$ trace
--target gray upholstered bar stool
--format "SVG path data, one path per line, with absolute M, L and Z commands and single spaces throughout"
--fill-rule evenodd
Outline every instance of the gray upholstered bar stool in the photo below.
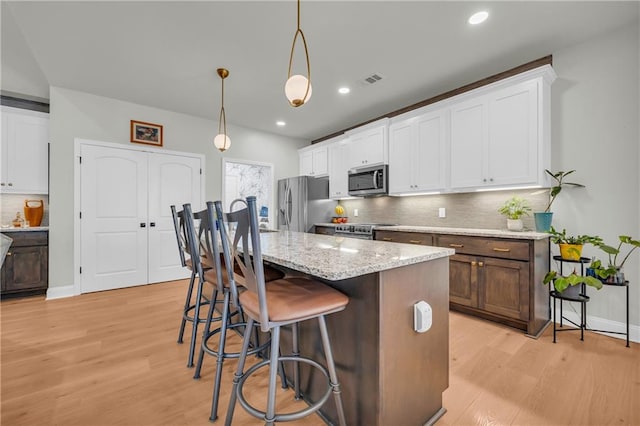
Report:
M 299 419 L 319 410 L 333 392 L 340 426 L 346 424 L 339 385 L 324 316 L 344 310 L 349 301 L 346 295 L 320 282 L 301 277 L 294 277 L 273 281 L 265 285 L 256 202 L 256 198 L 252 196 L 247 198 L 247 208 L 222 215 L 227 224 L 235 223 L 235 232 L 233 238 L 233 252 L 223 244 L 224 259 L 227 264 L 235 258 L 239 263 L 244 276 L 246 291 L 238 293 L 235 283 L 231 281 L 231 290 L 234 302 L 241 306 L 248 317 L 247 330 L 251 330 L 253 323 L 258 321 L 264 332 L 271 331 L 271 342 L 270 359 L 255 364 L 245 372 L 244 367 L 250 340 L 250 333 L 245 332 L 241 354 L 235 375 L 225 425 L 231 424 L 237 399 L 248 413 L 264 420 L 266 425 L 272 425 L 278 421 L 289 421 Z M 296 412 L 281 414 L 275 413 L 276 378 L 280 361 L 292 361 L 297 367 L 299 362 L 304 362 L 320 370 L 328 380 L 327 392 L 322 397 L 307 408 Z M 287 325 L 293 325 L 295 335 L 298 322 L 317 318 L 327 365 L 323 366 L 314 360 L 296 355 L 298 348 L 293 348 L 294 356 L 279 356 L 280 328 Z M 269 365 L 269 376 L 266 411 L 262 411 L 250 405 L 243 396 L 243 386 L 250 375 L 265 365 Z M 294 385 L 296 398 L 300 398 L 297 368 L 294 368 Z M 241 240 L 244 256 L 242 260 L 238 257 L 238 245 Z M 223 239 L 226 239 L 227 226 L 222 225 L 220 230 Z M 298 342 L 294 334 L 294 345 Z
M 178 343 L 183 343 L 183 339 L 186 323 L 188 322 L 192 323 L 192 329 L 187 366 L 192 368 L 195 352 L 198 324 L 206 322 L 208 319 L 200 316 L 200 307 L 206 305 L 212 301 L 215 303 L 217 296 L 214 292 L 211 299 L 202 294 L 202 282 L 204 279 L 204 272 L 212 268 L 212 260 L 203 258 L 199 255 L 193 256 L 194 253 L 200 254 L 200 238 L 208 227 L 208 223 L 200 221 L 198 232 L 194 231 L 195 239 L 193 239 L 195 244 L 195 249 L 193 248 L 189 230 L 187 226 L 187 218 L 185 213 L 184 206 L 182 211 L 177 212 L 175 206 L 172 204 L 171 209 L 181 262 L 183 266 L 191 270 L 191 274 L 190 281 L 185 300 L 178 339 Z M 196 297 L 193 301 L 193 292 L 197 277 L 200 277 Z M 189 218 L 193 219 L 193 215 L 190 204 L 187 203 L 189 211 Z M 205 215 L 206 210 L 196 213 L 200 216 Z M 202 274 L 198 274 L 198 264 L 202 270 Z M 197 321 L 193 319 L 197 317 Z
M 194 218 L 208 225 L 206 231 L 201 239 L 205 243 L 200 246 L 206 260 L 210 258 L 215 267 L 204 272 L 204 280 L 213 285 L 219 295 L 223 295 L 223 299 L 220 304 L 221 316 L 214 317 L 216 304 L 210 304 L 206 322 L 204 328 L 194 378 L 199 379 L 205 353 L 217 357 L 211 413 L 210 418 L 213 422 L 217 417 L 217 413 L 223 365 L 225 358 L 236 358 L 240 357 L 240 352 L 229 352 L 225 351 L 227 333 L 229 329 L 241 331 L 247 326 L 241 309 L 232 312 L 230 301 L 230 280 L 243 283 L 242 271 L 237 267 L 222 264 L 220 250 L 219 227 L 213 202 L 207 202 L 207 211 L 194 214 Z M 265 268 L 265 278 L 267 282 L 285 277 L 284 273 L 276 268 Z M 248 354 L 254 354 L 264 351 L 269 345 L 268 340 L 260 345 L 256 334 L 256 340 Z M 211 323 L 220 319 L 220 326 L 212 331 Z M 216 335 L 218 335 L 217 347 L 211 346 Z M 190 227 L 194 226 L 192 221 L 188 221 Z M 231 322 L 235 315 L 237 321 Z M 191 228 L 190 235 L 195 231 Z

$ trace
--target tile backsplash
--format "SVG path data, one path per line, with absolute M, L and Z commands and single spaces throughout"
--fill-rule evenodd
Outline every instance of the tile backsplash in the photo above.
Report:
M 11 225 L 12 220 L 15 218 L 17 212 L 20 212 L 22 217 L 24 218 L 24 208 L 25 200 L 44 200 L 44 210 L 42 222 L 40 226 L 49 226 L 49 199 L 48 195 L 13 194 L 0 194 L 1 201 L 0 204 L 0 225 Z
M 506 229 L 506 217 L 497 212 L 507 199 L 515 195 L 525 198 L 531 206 L 533 211 L 544 211 L 548 198 L 548 190 L 539 189 L 499 191 L 402 197 L 379 197 L 349 200 L 344 200 L 340 202 L 344 207 L 351 223 L 382 223 L 423 226 L 436 226 L 468 228 Z M 535 230 L 533 215 L 523 217 L 524 227 L 529 230 Z M 438 217 L 439 208 L 445 208 L 446 218 Z M 359 217 L 354 217 L 354 209 L 358 209 Z

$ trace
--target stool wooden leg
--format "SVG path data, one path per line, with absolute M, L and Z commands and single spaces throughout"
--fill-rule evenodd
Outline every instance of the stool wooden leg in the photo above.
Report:
M 276 326 L 271 331 L 271 346 L 270 355 L 269 376 L 268 389 L 267 406 L 265 416 L 265 426 L 273 426 L 275 419 L 276 391 L 276 384 L 279 367 L 279 350 L 280 330 L 280 326 Z
M 346 426 L 346 421 L 341 396 L 341 391 L 335 367 L 333 356 L 326 325 L 325 317 L 323 315 L 318 317 L 318 319 L 326 360 L 332 387 L 336 405 L 339 423 L 342 426 Z
M 183 343 L 183 338 L 186 322 L 187 313 L 189 308 L 192 295 L 193 287 L 195 280 L 195 272 L 192 272 L 188 289 L 184 307 L 183 311 L 183 315 L 180 328 L 177 343 Z
M 242 377 L 247 354 L 251 337 L 251 331 L 255 321 L 249 317 L 245 330 L 242 347 L 236 371 L 233 381 L 232 388 L 230 395 L 229 408 L 228 408 L 225 422 L 225 426 L 231 426 L 234 411 L 237 399 L 237 391 L 239 382 Z M 211 421 L 215 420 L 215 418 L 210 418 Z

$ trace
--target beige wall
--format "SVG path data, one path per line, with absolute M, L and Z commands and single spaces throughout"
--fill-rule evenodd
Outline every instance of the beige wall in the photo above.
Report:
M 74 138 L 82 138 L 115 143 L 130 144 L 129 126 L 131 119 L 164 125 L 164 149 L 196 153 L 205 155 L 206 200 L 221 199 L 222 161 L 223 155 L 229 158 L 273 163 L 275 179 L 296 175 L 298 171 L 297 149 L 306 144 L 306 141 L 282 137 L 228 124 L 228 132 L 232 140 L 232 147 L 223 154 L 213 148 L 212 140 L 217 132 L 217 122 L 200 118 L 62 88 L 50 87 L 50 191 L 49 288 L 73 285 L 74 197 Z

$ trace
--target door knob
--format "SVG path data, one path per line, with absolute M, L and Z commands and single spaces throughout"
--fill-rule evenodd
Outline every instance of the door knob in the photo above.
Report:
M 143 228 L 147 227 L 146 226 L 146 223 L 140 223 L 140 227 Z
M 155 227 L 156 226 L 155 222 L 150 222 L 150 227 Z

